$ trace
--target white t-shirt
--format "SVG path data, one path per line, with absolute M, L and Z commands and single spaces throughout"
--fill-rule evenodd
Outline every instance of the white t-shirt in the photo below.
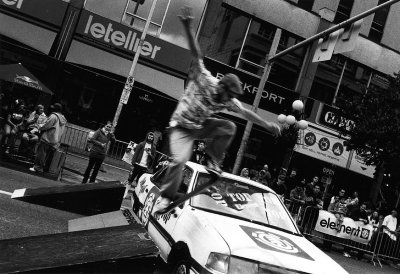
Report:
M 394 231 L 396 230 L 397 224 L 397 218 L 392 216 L 393 215 L 389 215 L 384 218 L 382 225 L 385 225 L 389 230 Z M 396 236 L 389 232 L 390 231 L 385 230 L 385 233 L 390 236 L 390 237 L 392 240 L 396 240 Z
M 139 163 L 139 165 L 147 168 L 148 167 L 147 164 L 148 155 L 149 155 L 147 151 L 146 152 L 147 147 L 149 149 L 151 149 L 151 144 L 146 143 L 144 147 L 144 149 L 142 157 Z

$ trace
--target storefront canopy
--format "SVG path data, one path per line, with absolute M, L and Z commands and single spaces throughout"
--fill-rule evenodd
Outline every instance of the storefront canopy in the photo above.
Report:
M 18 63 L 19 64 L 0 65 L 0 80 L 4 80 L 10 82 L 25 86 L 48 94 L 53 95 L 53 92 L 51 91 L 41 82 L 29 71 L 25 68 L 22 64 Z

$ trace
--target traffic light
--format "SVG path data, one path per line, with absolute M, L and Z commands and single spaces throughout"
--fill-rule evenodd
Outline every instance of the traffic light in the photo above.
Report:
M 332 33 L 327 37 L 319 39 L 317 47 L 314 54 L 312 62 L 317 62 L 330 60 L 334 51 L 335 46 L 339 36 L 341 30 L 339 30 Z

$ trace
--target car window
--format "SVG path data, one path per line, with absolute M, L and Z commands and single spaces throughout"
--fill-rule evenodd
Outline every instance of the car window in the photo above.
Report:
M 190 168 L 186 166 L 183 169 L 183 177 L 182 182 L 178 191 L 179 193 L 186 194 L 188 189 L 188 187 L 192 178 L 193 172 L 194 171 Z
M 222 177 L 217 183 L 202 193 L 193 197 L 191 202 L 192 206 L 239 218 L 283 229 L 294 233 L 298 233 L 295 226 L 290 218 L 281 201 L 277 195 L 260 188 L 227 178 Z M 199 173 L 196 184 L 196 188 L 211 179 L 210 174 Z
M 186 193 L 193 174 L 193 170 L 186 166 L 183 169 L 183 177 L 181 185 L 180 183 L 180 187 L 178 190 L 179 193 L 183 193 L 184 194 Z M 165 176 L 166 171 L 168 167 L 167 163 L 160 168 L 151 176 L 151 180 L 153 184 L 160 188 L 163 176 Z

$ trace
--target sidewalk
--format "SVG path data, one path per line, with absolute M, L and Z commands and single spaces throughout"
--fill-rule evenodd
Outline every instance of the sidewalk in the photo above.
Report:
M 80 184 L 82 181 L 84 173 L 88 164 L 88 157 L 72 154 L 68 154 L 65 161 L 64 168 L 62 172 L 61 181 L 62 182 L 73 184 Z M 130 165 L 122 161 L 118 166 L 105 163 L 103 165 L 105 172 L 99 171 L 96 180 L 101 182 L 102 181 L 118 181 L 122 182 L 126 180 L 128 176 L 130 169 Z

